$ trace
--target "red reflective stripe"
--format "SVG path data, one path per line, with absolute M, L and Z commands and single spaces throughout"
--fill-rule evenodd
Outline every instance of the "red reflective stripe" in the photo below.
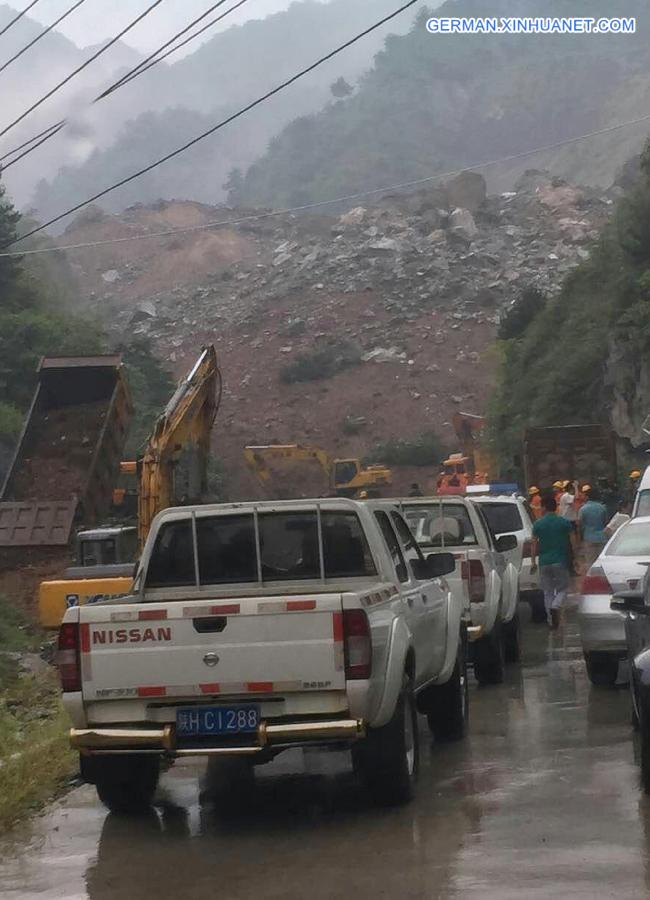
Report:
M 342 642 L 344 639 L 343 616 L 343 612 L 335 612 L 333 615 L 333 636 L 334 642 Z
M 80 625 L 80 648 L 82 653 L 90 653 L 90 636 L 89 625 L 86 623 Z
M 219 683 L 214 683 L 210 684 L 200 684 L 199 687 L 203 694 L 216 694 L 221 692 L 221 687 Z
M 137 692 L 139 697 L 151 697 L 166 696 L 166 688 L 162 686 L 147 686 L 145 687 L 138 687 Z
M 213 615 L 225 615 L 240 614 L 240 604 L 224 604 L 224 605 L 211 606 L 210 613 Z
M 161 609 L 163 610 L 145 610 L 139 611 L 138 616 L 139 621 L 147 620 L 156 620 L 167 619 L 167 610 Z
M 252 692 L 260 693 L 271 692 L 273 691 L 273 682 L 250 682 L 246 684 L 247 691 Z
M 316 600 L 298 600 L 296 601 L 287 601 L 287 611 L 301 611 L 314 610 L 316 607 Z

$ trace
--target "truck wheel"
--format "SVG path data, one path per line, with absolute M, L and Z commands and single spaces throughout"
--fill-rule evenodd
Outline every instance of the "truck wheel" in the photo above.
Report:
M 376 803 L 383 806 L 393 806 L 405 804 L 413 798 L 419 766 L 419 740 L 417 714 L 411 681 L 406 677 L 392 718 L 385 726 L 375 729 L 370 729 L 365 740 L 353 749 L 353 758 L 355 769 L 361 776 Z
M 466 642 L 461 638 L 453 674 L 447 683 L 426 689 L 422 703 L 418 697 L 418 707 L 426 713 L 429 728 L 435 740 L 442 742 L 457 741 L 464 737 L 467 729 L 469 717 L 469 703 L 466 650 Z
M 547 616 L 543 592 L 539 591 L 532 595 L 530 600 L 531 614 L 531 621 L 535 624 L 546 624 L 547 620 Z
M 506 663 L 518 663 L 521 657 L 520 642 L 520 622 L 518 613 L 515 613 L 513 619 L 504 625 L 502 633 L 504 645 L 504 658 Z
M 619 662 L 619 657 L 615 654 L 604 652 L 590 652 L 584 654 L 588 677 L 592 684 L 599 686 L 613 686 L 616 682 L 618 676 Z
M 504 650 L 500 623 L 496 623 L 492 631 L 474 643 L 474 671 L 476 678 L 480 685 L 486 685 L 499 684 L 503 682 L 505 665 L 504 658 Z
M 93 760 L 93 776 L 99 798 L 111 812 L 121 814 L 134 814 L 142 812 L 150 807 L 158 784 L 160 769 L 160 760 L 157 756 L 130 755 L 98 757 Z

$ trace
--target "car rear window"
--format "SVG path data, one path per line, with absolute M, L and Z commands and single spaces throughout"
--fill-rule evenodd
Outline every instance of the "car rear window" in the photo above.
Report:
M 638 517 L 649 516 L 650 514 L 650 490 L 644 490 L 639 493 L 635 515 Z
M 254 516 L 250 514 L 225 515 L 212 517 L 196 517 L 196 560 L 200 585 L 251 583 L 266 582 L 317 579 L 321 577 L 321 536 L 323 569 L 326 578 L 367 577 L 376 575 L 376 569 L 364 532 L 356 513 L 323 511 L 320 518 L 320 538 L 317 511 L 259 513 L 258 521 L 260 555 L 258 559 Z M 158 535 L 147 572 L 146 587 L 195 586 L 197 582 L 191 519 L 163 524 Z
M 405 505 L 403 509 L 404 516 L 419 545 L 426 547 L 437 547 L 470 546 L 478 544 L 468 511 L 463 504 L 445 504 L 433 503 L 429 505 L 420 504 L 411 506 Z
M 524 527 L 517 503 L 503 503 L 480 503 L 481 508 L 488 522 L 489 527 L 493 535 L 499 535 L 521 531 Z
M 621 527 L 609 544 L 605 556 L 641 557 L 650 562 L 650 523 L 636 524 L 632 523 Z

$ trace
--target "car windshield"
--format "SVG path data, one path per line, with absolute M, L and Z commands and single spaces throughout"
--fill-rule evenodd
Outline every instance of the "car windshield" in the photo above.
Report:
M 650 516 L 650 490 L 644 490 L 638 493 L 638 504 L 635 513 L 636 517 Z
M 518 507 L 516 503 L 491 503 L 486 502 L 480 504 L 483 512 L 488 522 L 491 532 L 495 535 L 517 532 L 523 529 L 523 522 Z
M 466 546 L 477 545 L 476 536 L 466 507 L 462 504 L 434 503 L 430 505 L 419 504 L 411 506 L 405 505 L 403 510 L 404 516 L 419 545 L 426 547 L 441 547 Z
M 250 513 L 196 518 L 196 565 L 191 521 L 185 520 L 163 524 L 159 532 L 148 568 L 146 586 L 150 588 L 168 586 L 194 586 L 198 582 L 203 585 L 250 583 L 263 582 L 321 579 L 321 545 L 317 511 L 259 513 L 258 520 L 260 555 L 256 552 L 255 517 Z M 376 574 L 375 565 L 359 519 L 355 513 L 323 511 L 321 515 L 322 561 L 325 578 L 369 577 Z
M 632 523 L 619 529 L 606 551 L 606 556 L 643 557 L 650 561 L 650 523 Z

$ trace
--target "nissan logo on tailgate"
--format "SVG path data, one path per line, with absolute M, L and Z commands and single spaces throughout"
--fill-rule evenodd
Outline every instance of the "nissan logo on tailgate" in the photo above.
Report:
M 203 661 L 207 667 L 215 667 L 219 662 L 219 656 L 215 653 L 211 652 L 207 653 L 203 656 Z

